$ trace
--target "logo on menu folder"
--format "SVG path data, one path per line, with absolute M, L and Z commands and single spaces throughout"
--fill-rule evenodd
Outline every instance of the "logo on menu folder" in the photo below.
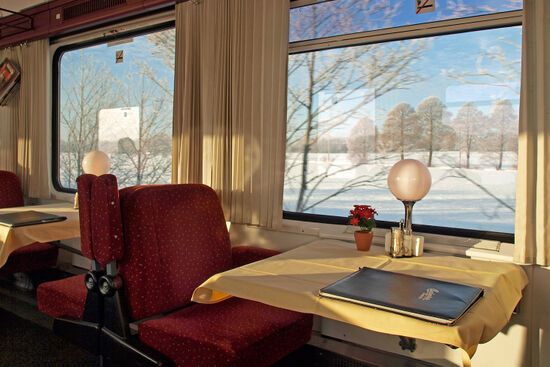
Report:
M 433 297 L 435 293 L 440 293 L 438 292 L 440 291 L 435 288 L 427 288 L 423 293 L 419 294 L 421 295 L 417 298 L 423 301 L 430 301 Z

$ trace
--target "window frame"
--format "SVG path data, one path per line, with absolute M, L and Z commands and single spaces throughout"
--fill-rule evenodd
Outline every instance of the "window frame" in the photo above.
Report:
M 125 31 L 125 26 L 122 24 L 110 27 L 106 32 L 104 28 L 92 32 L 93 35 L 84 36 L 85 40 L 77 40 L 56 47 L 52 59 L 52 109 L 51 113 L 52 148 L 51 152 L 52 156 L 51 163 L 52 161 L 51 171 L 53 188 L 59 192 L 75 194 L 77 189 L 63 187 L 60 181 L 60 171 L 59 167 L 60 159 L 60 122 L 59 118 L 60 100 L 60 65 L 63 55 L 67 52 L 81 49 L 107 43 L 120 41 L 125 39 L 144 35 L 164 30 L 175 28 L 175 20 L 167 20 L 151 25 L 143 25 L 147 21 L 142 19 L 139 23 L 142 25 L 130 30 Z M 77 34 L 76 39 L 83 37 Z M 119 32 L 118 29 L 124 30 Z M 74 35 L 69 38 L 73 39 Z M 55 44 L 54 40 L 51 44 Z
M 340 48 L 422 38 L 500 28 L 522 26 L 523 18 L 523 10 L 509 11 L 447 20 L 381 29 L 349 34 L 302 41 L 289 42 L 289 55 Z M 516 233 L 511 233 L 438 226 L 413 224 L 413 230 L 417 232 L 448 236 L 493 240 L 508 243 L 514 243 Z M 283 210 L 283 219 L 287 220 L 344 225 L 347 224 L 347 217 L 294 212 Z M 320 3 L 320 1 L 311 0 L 291 1 L 291 9 Z M 399 224 L 396 222 L 377 220 L 377 227 L 386 229 Z

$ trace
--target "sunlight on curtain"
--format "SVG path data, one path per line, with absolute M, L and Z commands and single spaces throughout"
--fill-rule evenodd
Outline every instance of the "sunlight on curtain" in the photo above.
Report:
M 0 61 L 7 57 L 20 67 L 21 73 L 21 79 L 19 93 L 13 96 L 7 107 L 0 107 L 0 125 L 2 129 L 0 167 L 17 173 L 22 183 L 24 193 L 26 197 L 49 198 L 49 193 L 47 131 L 48 117 L 48 89 L 49 51 L 48 40 L 41 40 L 27 44 L 14 47 L 0 51 Z
M 173 182 L 202 182 L 213 187 L 220 197 L 227 219 L 236 222 L 272 227 L 279 225 L 282 218 L 282 198 L 285 146 L 286 102 L 286 72 L 288 52 L 288 33 L 289 5 L 287 0 L 228 0 L 222 1 L 187 2 L 176 5 L 176 46 L 179 51 L 176 60 L 176 80 L 173 152 Z
M 550 253 L 550 140 L 550 6 L 546 0 L 524 1 L 522 78 L 521 89 L 517 187 L 514 261 L 528 264 L 549 265 Z

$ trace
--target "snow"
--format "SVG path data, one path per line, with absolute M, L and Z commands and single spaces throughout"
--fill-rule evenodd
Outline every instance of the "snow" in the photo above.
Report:
M 517 154 L 513 152 L 505 152 L 502 169 L 497 171 L 498 156 L 493 153 L 473 153 L 470 160 L 472 169 L 458 168 L 459 152 L 434 152 L 434 166 L 429 168 L 432 178 L 432 188 L 425 198 L 415 204 L 413 211 L 413 223 L 439 226 L 513 233 L 515 218 L 515 197 Z M 319 204 L 307 211 L 309 213 L 342 216 L 346 216 L 354 204 L 370 204 L 379 211 L 378 220 L 397 221 L 403 218 L 404 212 L 402 203 L 393 197 L 386 184 L 387 173 L 393 164 L 399 160 L 399 155 L 395 153 L 371 153 L 368 164 L 339 173 L 334 172 L 352 165 L 346 153 L 336 154 L 312 153 L 309 162 L 311 175 L 328 172 L 329 176 L 312 192 L 308 202 L 313 203 L 330 195 L 350 181 L 362 176 L 371 177 L 377 174 L 381 177 Z M 299 188 L 299 179 L 291 180 L 287 178 L 284 191 L 284 210 L 295 211 Z M 405 158 L 412 158 L 427 162 L 427 152 L 407 154 Z M 295 167 L 288 175 L 298 178 L 301 167 Z M 296 158 L 297 153 L 287 155 L 287 162 Z M 463 166 L 465 160 L 462 156 Z

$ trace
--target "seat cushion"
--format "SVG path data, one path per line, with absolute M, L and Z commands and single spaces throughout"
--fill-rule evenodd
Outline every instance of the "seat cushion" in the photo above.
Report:
M 269 306 L 261 303 L 236 298 L 232 298 L 219 303 L 210 305 L 194 305 L 160 318 L 147 321 L 139 325 L 139 336 L 141 341 L 162 353 L 169 358 L 178 366 L 268 366 L 309 341 L 312 327 L 312 316 Z
M 26 272 L 43 269 L 56 266 L 57 261 L 58 251 L 57 247 L 47 243 L 39 243 L 37 242 L 20 248 L 10 254 L 5 265 L 0 268 L 0 276 L 11 274 L 17 272 Z
M 37 295 L 38 307 L 40 311 L 49 315 L 54 318 L 62 316 L 78 319 L 82 318 L 87 295 L 87 291 L 84 280 L 85 274 L 73 276 L 59 280 L 43 283 L 37 288 Z

